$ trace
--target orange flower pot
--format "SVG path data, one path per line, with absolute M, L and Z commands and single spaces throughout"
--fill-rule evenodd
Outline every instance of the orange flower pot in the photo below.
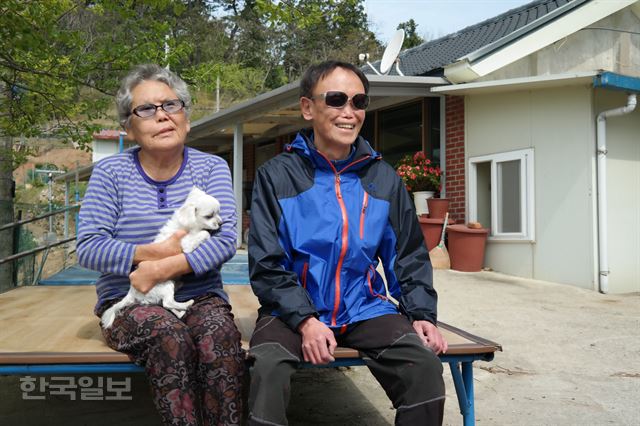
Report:
M 476 229 L 469 228 L 465 225 L 454 225 L 447 228 L 448 236 L 448 248 L 451 264 L 451 269 L 468 272 L 480 271 L 483 267 L 486 242 L 489 233 L 489 229 L 484 228 Z
M 445 215 L 448 210 L 449 206 L 449 199 L 443 198 L 428 198 L 427 201 L 429 216 L 429 218 L 438 219 L 444 219 Z
M 421 230 L 422 231 L 426 246 L 429 251 L 438 245 L 441 235 L 444 222 L 444 217 L 439 219 L 429 218 L 422 216 L 418 218 Z M 455 223 L 453 219 L 449 219 L 448 225 Z

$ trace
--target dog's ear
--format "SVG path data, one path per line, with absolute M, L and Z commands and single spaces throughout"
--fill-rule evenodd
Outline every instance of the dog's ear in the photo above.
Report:
M 196 204 L 188 202 L 178 209 L 177 214 L 177 218 L 179 223 L 181 227 L 189 229 L 196 225 Z

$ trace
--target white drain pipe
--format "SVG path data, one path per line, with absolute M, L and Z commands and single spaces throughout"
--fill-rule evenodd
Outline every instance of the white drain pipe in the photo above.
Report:
M 606 138 L 606 118 L 624 115 L 631 113 L 635 109 L 637 101 L 635 94 L 629 94 L 626 106 L 604 111 L 598 114 L 597 119 L 597 180 L 598 202 L 597 206 L 598 222 L 599 258 L 599 291 L 605 294 L 609 292 L 608 279 L 609 270 L 608 257 L 607 199 L 607 194 L 606 185 L 607 181 L 606 164 L 607 149 Z

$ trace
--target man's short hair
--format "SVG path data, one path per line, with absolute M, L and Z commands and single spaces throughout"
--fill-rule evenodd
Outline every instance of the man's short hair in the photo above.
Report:
M 304 97 L 309 98 L 313 96 L 313 90 L 319 81 L 325 77 L 335 69 L 339 67 L 349 70 L 356 74 L 363 84 L 365 90 L 365 94 L 368 94 L 369 86 L 369 82 L 366 76 L 359 68 L 350 63 L 333 60 L 329 60 L 317 64 L 311 65 L 305 72 L 300 82 L 300 97 Z

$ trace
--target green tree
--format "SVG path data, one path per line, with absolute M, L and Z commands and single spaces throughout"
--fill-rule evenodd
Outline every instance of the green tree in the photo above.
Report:
M 417 32 L 418 25 L 413 19 L 410 20 L 399 24 L 397 27 L 398 30 L 402 28 L 405 32 L 405 36 L 403 46 L 404 49 L 408 49 L 419 45 L 424 43 L 425 41 Z
M 280 34 L 280 46 L 278 50 L 281 54 L 282 65 L 289 81 L 299 78 L 304 70 L 312 63 L 332 58 L 356 63 L 359 53 L 378 53 L 380 46 L 373 33 L 369 30 L 363 0 L 292 0 L 285 2 L 278 2 L 271 0 L 256 0 L 256 7 L 265 16 L 270 27 Z
M 134 64 L 142 62 L 162 62 L 177 63 L 190 47 L 173 41 L 170 57 L 165 58 L 164 42 L 184 8 L 183 2 L 175 0 L 56 0 L 38 1 L 4 0 L 0 5 L 0 224 L 13 221 L 12 171 L 20 157 L 15 155 L 12 142 L 17 136 L 33 137 L 47 135 L 86 146 L 100 119 L 104 119 L 120 77 Z M 13 232 L 3 230 L 0 259 L 12 253 Z M 0 267 L 0 283 L 11 283 L 11 266 L 3 263 Z
M 143 62 L 178 62 L 188 46 L 174 45 L 170 51 L 172 56 L 165 59 L 164 43 L 177 17 L 184 9 L 182 2 L 166 0 L 143 1 L 125 0 L 84 1 L 76 0 L 50 0 L 46 2 L 27 2 L 19 0 L 5 0 L 0 9 L 0 133 L 8 137 L 23 136 L 30 137 L 48 134 L 85 145 L 90 139 L 97 119 L 102 118 L 121 77 L 133 64 Z

